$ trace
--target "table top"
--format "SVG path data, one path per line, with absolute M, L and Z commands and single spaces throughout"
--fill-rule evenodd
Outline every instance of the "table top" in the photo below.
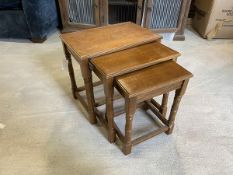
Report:
M 78 56 L 80 60 L 91 58 L 121 50 L 126 49 L 143 44 L 155 41 L 161 39 L 161 36 L 154 33 L 149 30 L 138 25 L 130 22 L 120 23 L 112 25 L 84 30 L 70 33 L 61 34 L 60 39 L 66 44 L 70 50 Z
M 124 95 L 131 97 L 139 95 L 142 93 L 150 93 L 150 91 L 153 91 L 157 89 L 160 89 L 166 86 L 177 83 L 184 80 L 192 77 L 194 75 L 173 61 L 167 61 L 153 66 L 123 75 L 116 78 L 116 81 L 119 87 L 124 90 Z
M 116 52 L 102 56 L 97 57 L 91 60 L 92 63 L 97 70 L 98 71 L 105 77 L 103 78 L 109 78 L 121 75 L 130 72 L 150 66 L 162 62 L 176 58 L 181 55 L 180 54 L 180 53 L 165 46 L 159 42 L 154 42 L 150 43 L 135 47 L 129 49 Z

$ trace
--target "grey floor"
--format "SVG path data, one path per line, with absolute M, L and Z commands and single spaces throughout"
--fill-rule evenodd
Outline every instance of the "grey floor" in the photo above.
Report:
M 186 30 L 186 41 L 180 42 L 165 42 L 165 44 L 181 52 L 182 56 L 179 58 L 178 62 L 193 73 L 194 77 L 190 82 L 186 94 L 183 99 L 179 110 L 173 135 L 162 134 L 133 148 L 132 153 L 128 156 L 124 156 L 119 148 L 120 143 L 110 145 L 106 138 L 106 132 L 99 124 L 92 126 L 87 120 L 85 112 L 79 103 L 72 98 L 67 70 L 63 68 L 63 52 L 58 33 L 53 34 L 44 44 L 33 44 L 25 40 L 10 40 L 0 41 L 0 175 L 7 175 L 111 175 L 143 175 L 180 175 L 184 174 L 191 175 L 233 175 L 233 40 L 218 40 L 206 41 L 191 31 Z M 78 83 L 82 84 L 78 65 L 75 67 Z M 137 116 L 140 123 L 142 119 L 140 112 Z M 140 126 L 142 130 L 149 128 Z

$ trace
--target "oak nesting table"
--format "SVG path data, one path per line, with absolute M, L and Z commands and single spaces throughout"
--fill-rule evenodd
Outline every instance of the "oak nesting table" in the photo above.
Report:
M 133 146 L 151 138 L 161 133 L 171 134 L 173 130 L 177 111 L 182 97 L 184 95 L 189 79 L 194 75 L 175 62 L 180 55 L 180 53 L 160 43 L 161 37 L 144 28 L 130 22 L 126 23 L 122 23 L 70 33 L 62 34 L 61 37 L 65 55 L 67 61 L 73 96 L 74 98 L 79 100 L 88 113 L 89 121 L 93 124 L 97 122 L 97 118 L 107 129 L 109 142 L 114 144 L 117 135 L 123 145 L 122 152 L 126 155 L 130 154 Z M 132 138 L 133 120 L 137 108 L 141 108 L 154 121 L 158 128 L 137 138 Z M 82 77 L 85 85 L 79 88 L 76 84 L 74 71 L 71 56 L 79 63 Z M 97 85 L 103 85 L 104 98 L 100 103 L 96 101 L 93 90 Z M 125 114 L 125 130 L 122 132 L 113 118 Z M 124 110 L 120 111 L 114 110 L 113 104 L 114 100 L 120 98 L 124 98 Z M 171 91 L 176 93 L 168 116 L 167 111 L 168 97 Z M 92 71 L 97 75 L 100 81 L 93 83 L 92 76 Z M 161 103 L 158 103 L 153 97 L 163 95 Z M 104 105 L 107 107 L 103 114 L 98 107 Z M 83 90 L 86 94 L 86 101 L 81 94 Z M 114 95 L 114 91 L 118 92 L 119 96 Z M 147 112 L 153 113 L 153 116 Z
M 124 50 L 105 55 L 97 57 L 91 60 L 92 68 L 94 72 L 100 79 L 103 82 L 105 95 L 107 122 L 108 134 L 108 138 L 111 143 L 115 142 L 116 130 L 115 130 L 113 118 L 114 118 L 113 102 L 114 88 L 114 81 L 116 77 L 132 72 L 163 62 L 170 60 L 176 60 L 178 56 L 181 56 L 178 52 L 171 49 L 165 46 L 159 42 L 154 42 L 146 44 Z
M 171 134 L 174 128 L 176 115 L 178 110 L 181 99 L 185 92 L 190 78 L 194 76 L 187 70 L 175 62 L 170 60 L 160 63 L 120 76 L 116 77 L 114 82 L 114 86 L 123 97 L 125 101 L 125 132 L 121 132 L 121 131 L 116 123 L 114 123 L 114 128 L 116 129 L 118 137 L 123 143 L 123 148 L 122 150 L 125 155 L 127 155 L 131 153 L 132 146 L 136 145 L 153 137 L 161 133 Z M 139 103 L 144 103 L 149 108 L 143 110 L 148 111 L 154 112 L 154 117 L 147 115 L 160 127 L 150 132 L 136 138 L 132 138 L 133 122 L 134 116 L 136 112 L 137 107 Z M 153 103 L 154 97 L 165 94 L 170 92 L 175 92 L 175 94 L 171 108 L 168 116 L 160 112 L 157 107 Z M 162 111 L 167 110 L 167 103 Z
M 61 34 L 60 38 L 61 38 L 64 50 L 65 56 L 68 62 L 68 67 L 72 90 L 73 96 L 74 98 L 79 100 L 88 112 L 90 122 L 93 124 L 97 122 L 95 111 L 95 103 L 93 91 L 92 75 L 89 66 L 90 60 L 96 57 L 101 56 L 118 51 L 149 43 L 156 41 L 160 41 L 161 37 L 153 33 L 147 29 L 141 27 L 133 23 L 128 22 L 126 23 L 122 23 L 96 28 L 80 31 L 69 33 Z M 73 56 L 75 60 L 79 63 L 83 80 L 84 80 L 84 87 L 77 87 L 72 64 L 71 55 Z M 87 104 L 84 100 L 79 93 L 84 89 L 86 90 Z M 109 89 L 104 94 L 110 94 Z M 93 85 L 100 85 L 99 81 Z

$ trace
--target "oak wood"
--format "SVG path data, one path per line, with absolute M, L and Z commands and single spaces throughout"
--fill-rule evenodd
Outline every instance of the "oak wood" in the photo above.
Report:
M 99 100 L 95 102 L 95 106 L 101 106 L 105 104 L 106 104 L 106 97 L 102 97 L 104 98 L 97 99 Z M 118 94 L 119 95 L 114 95 L 113 98 L 113 100 L 117 100 L 121 98 L 122 98 L 122 96 Z
M 153 66 L 137 71 L 124 75 L 121 76 L 116 79 L 118 86 L 125 90 L 123 96 L 131 97 L 138 96 L 156 89 L 162 88 L 167 86 L 181 81 L 182 80 L 192 77 L 192 74 L 177 64 L 173 61 L 170 61 L 158 64 L 157 64 Z
M 113 123 L 113 115 L 112 94 L 108 92 L 111 91 L 112 93 L 112 88 L 113 84 L 109 83 L 110 79 L 113 83 L 112 79 L 117 76 L 140 69 L 165 61 L 177 58 L 180 54 L 177 52 L 157 42 L 147 44 L 114 53 L 98 57 L 91 60 L 92 64 L 92 68 L 96 74 L 104 83 L 105 93 L 107 105 L 107 112 L 108 120 L 110 128 L 109 129 L 109 140 L 112 144 L 115 140 L 115 136 L 113 135 L 115 132 L 113 127 L 112 129 Z
M 108 6 L 108 0 L 102 0 L 101 3 L 101 9 L 100 13 L 101 17 L 100 15 L 102 25 L 107 25 L 108 23 L 108 13 L 109 15 Z
M 108 122 L 106 118 L 105 117 L 104 113 L 100 112 L 96 107 L 94 110 L 97 117 L 106 129 L 108 129 Z M 118 117 L 126 112 L 124 111 L 126 110 L 121 110 L 123 111 L 118 111 L 114 113 L 114 117 Z M 117 128 L 115 123 L 113 123 L 113 125 L 117 133 L 118 132 L 119 132 L 119 128 L 118 128 Z M 140 104 L 137 104 L 137 108 L 141 108 L 142 107 L 142 103 L 138 103 Z M 123 136 L 123 135 L 121 132 L 122 136 Z M 121 141 L 123 141 L 122 139 Z M 119 138 L 119 135 L 118 136 Z M 118 129 L 118 131 L 117 130 Z
M 101 17 L 102 25 L 107 25 L 109 22 L 109 12 L 108 3 L 109 5 L 108 1 L 110 0 L 103 0 L 101 1 L 102 5 L 102 8 L 100 8 Z M 138 0 L 137 3 L 137 7 L 138 7 L 137 9 L 136 24 L 141 25 L 142 18 L 143 12 L 143 4 L 144 0 Z
M 93 6 L 94 12 L 94 18 L 95 24 L 96 26 L 100 26 L 101 25 L 100 16 L 100 8 L 101 6 L 100 1 L 102 0 L 93 0 L 94 2 L 94 8 Z
M 93 92 L 93 88 L 92 73 L 90 69 L 89 68 L 89 64 L 88 60 L 86 60 L 82 62 L 80 66 L 82 76 L 84 81 L 86 93 L 88 107 L 88 111 L 90 123 L 94 124 L 98 122 L 97 121 L 94 110 L 95 105 L 95 101 Z
M 137 13 L 136 22 L 139 26 L 140 25 L 142 21 L 143 9 L 143 0 L 138 0 L 137 7 Z
M 146 110 L 145 110 L 145 112 L 148 112 L 148 110 L 151 110 L 153 114 L 154 113 L 156 117 L 157 116 L 158 118 L 155 117 L 153 115 L 147 115 L 148 118 L 150 118 L 152 121 L 154 121 L 155 125 L 158 126 L 160 128 L 167 124 L 164 124 L 161 120 L 158 120 L 158 118 L 161 119 L 157 116 L 157 114 L 154 113 L 154 111 L 150 109 L 150 107 L 149 107 L 147 102 L 149 102 L 150 104 L 153 106 L 153 108 L 155 108 L 157 112 L 159 110 L 153 104 L 152 105 L 150 100 L 148 100 L 144 102 L 144 106 L 147 106 Z
M 136 70 L 140 69 L 162 62 L 176 58 L 181 55 L 177 51 L 173 50 L 158 42 L 154 42 L 152 43 L 146 44 L 125 50 L 106 55 L 98 57 L 97 57 L 91 61 L 92 63 L 95 67 L 104 77 L 108 78 L 120 75 Z
M 75 23 L 70 22 L 69 20 L 67 4 L 67 0 L 58 0 L 59 4 L 63 28 L 62 32 L 71 32 L 83 29 L 93 28 L 99 26 L 103 26 L 108 24 L 108 0 L 94 0 L 93 13 L 94 11 L 94 18 L 95 24 Z M 183 0 L 182 3 L 179 18 L 177 22 L 177 27 L 175 28 L 152 29 L 149 30 L 151 30 L 158 33 L 173 32 L 175 32 L 174 40 L 183 40 L 185 39 L 184 35 L 184 31 L 188 14 L 190 6 L 191 0 Z M 145 0 L 138 0 L 138 5 L 136 23 L 145 27 L 149 28 L 152 13 L 153 1 L 151 0 L 143 1 Z M 144 15 L 144 23 L 142 23 L 142 18 Z
M 161 107 L 159 111 L 165 116 L 167 111 L 167 105 L 169 94 L 170 93 L 167 93 L 163 94 L 163 95 Z
M 91 71 L 89 63 L 90 59 L 95 57 L 129 48 L 138 46 L 143 44 L 152 42 L 161 38 L 159 35 L 154 34 L 147 29 L 145 29 L 135 24 L 131 23 L 120 23 L 122 24 L 111 25 L 103 27 L 70 33 L 60 35 L 63 44 L 65 48 L 65 54 L 68 54 L 70 60 L 72 55 L 80 65 L 81 70 L 87 97 L 87 103 L 85 107 L 87 106 L 87 110 L 89 117 L 91 123 L 96 123 L 95 108 L 95 103 L 93 91 L 93 87 Z M 80 99 L 81 96 L 76 97 L 76 91 L 81 90 L 77 88 L 73 74 L 70 70 L 73 68 L 71 63 L 69 68 L 72 87 L 74 97 Z M 105 101 L 109 104 L 108 107 L 112 107 L 112 101 L 109 102 Z M 83 105 L 85 101 L 83 99 L 80 101 Z M 111 108 L 108 113 L 112 115 Z M 113 119 L 113 116 L 109 117 Z M 108 124 L 112 126 L 112 123 Z M 113 136 L 109 139 L 113 138 Z
M 113 102 L 114 90 L 112 84 L 113 86 L 113 79 L 107 79 L 106 81 L 105 79 L 104 85 L 104 89 L 106 105 L 106 117 L 108 121 L 108 139 L 110 143 L 114 143 L 116 139 L 115 129 L 113 123 L 113 118 L 114 114 L 113 107 Z
M 101 9 L 100 1 L 102 0 L 93 0 L 93 11 L 94 17 L 93 15 L 94 23 L 96 24 L 92 24 L 78 23 L 70 22 L 68 11 L 68 0 L 58 0 L 59 8 L 61 16 L 62 26 L 62 32 L 68 32 L 75 31 L 80 29 L 84 29 L 93 28 L 99 26 L 100 26 L 100 7 Z
M 184 80 L 181 88 L 176 90 L 175 95 L 172 106 L 171 111 L 169 117 L 169 121 L 168 119 L 169 124 L 168 124 L 169 126 L 169 130 L 165 133 L 170 134 L 171 134 L 173 130 L 174 126 L 174 123 L 175 119 L 178 109 L 181 99 L 185 92 L 189 81 L 189 79 L 185 79 L 187 80 Z
M 148 91 L 151 93 L 145 93 L 147 94 L 142 93 L 138 95 L 137 102 L 141 102 L 146 100 L 152 96 L 153 97 L 158 96 L 171 91 L 175 89 L 181 88 L 182 84 L 182 82 L 176 82 L 178 83 L 173 83 L 170 85 L 164 87 L 164 86 L 160 88 L 156 88 L 151 90 L 152 91 Z
M 151 42 L 156 41 L 162 37 L 148 30 L 130 22 L 126 23 L 122 23 L 101 27 L 80 31 L 69 33 L 61 34 L 61 38 L 64 43 L 69 47 L 69 49 L 73 50 L 76 54 L 81 60 L 91 58 L 121 50 Z
M 124 136 L 116 124 L 114 122 L 114 126 L 116 130 L 117 135 L 121 142 L 122 140 L 123 144 L 125 141 L 125 137 Z
M 147 44 L 141 45 L 136 47 L 121 51 L 101 56 L 95 58 L 91 60 L 92 66 L 91 66 L 93 70 L 96 74 L 104 83 L 110 81 L 108 80 L 120 75 L 137 70 L 172 59 L 175 60 L 181 54 L 165 46 L 158 42 L 153 42 Z M 113 85 L 108 83 L 109 84 L 104 86 L 105 90 L 106 100 L 108 100 L 107 104 L 108 118 L 109 125 L 113 126 L 113 115 L 112 108 L 112 102 L 111 98 L 112 94 L 108 96 L 107 92 L 110 91 Z M 111 128 L 109 131 L 109 140 L 112 144 L 115 140 L 115 137 L 110 135 L 110 134 L 115 132 L 113 131 L 110 132 Z
M 93 82 L 93 87 L 98 86 L 103 84 L 102 81 L 96 81 L 98 82 Z M 80 85 L 77 89 L 78 92 L 84 91 L 85 89 L 85 85 L 81 86 Z
M 166 116 L 162 114 L 158 111 L 157 107 L 156 109 L 155 107 L 151 102 L 147 101 L 146 102 L 146 103 L 151 111 L 159 118 L 162 122 L 163 123 L 168 126 L 168 120 L 163 117 Z
M 144 10 L 145 8 L 144 13 L 145 18 L 144 19 L 144 23 L 142 25 L 147 28 L 149 28 L 152 14 L 153 2 L 152 0 L 147 0 L 145 3 L 145 5 Z
M 68 50 L 66 45 L 63 43 L 63 48 L 65 55 L 66 59 L 68 62 L 68 69 L 71 82 L 72 93 L 74 98 L 77 99 L 76 93 L 78 90 L 76 83 L 75 76 L 74 77 L 74 72 L 72 62 L 71 55 Z
M 161 110 L 161 106 L 156 100 L 152 99 L 151 98 L 151 103 L 159 110 Z
M 167 134 L 171 134 L 174 126 L 175 119 L 181 98 L 184 94 L 189 80 L 193 75 L 188 71 L 173 61 L 168 61 L 152 66 L 133 72 L 117 77 L 115 81 L 116 81 L 115 86 L 121 94 L 125 99 L 126 120 L 125 129 L 125 137 L 115 125 L 115 127 L 120 138 L 123 142 L 123 153 L 126 155 L 131 153 L 132 145 L 140 143 L 146 140 L 163 132 L 166 132 Z M 152 132 L 138 138 L 134 140 L 131 139 L 132 127 L 132 123 L 136 108 L 136 104 L 144 100 L 148 107 L 161 121 L 160 125 L 159 123 L 160 128 Z M 172 106 L 168 120 L 166 118 L 166 114 L 168 97 L 168 93 L 173 90 L 177 90 L 176 91 Z M 160 95 L 163 94 L 163 98 L 161 106 L 152 98 L 156 95 Z
M 68 26 L 69 19 L 68 14 L 67 0 L 58 0 L 59 7 L 60 13 L 62 24 L 63 29 L 67 26 Z
M 178 41 L 182 41 L 185 40 L 184 32 L 186 24 L 188 17 L 190 7 L 191 3 L 192 0 L 183 0 L 182 8 L 182 12 L 180 13 L 179 22 L 178 21 L 179 25 L 178 28 L 174 37 L 174 40 Z
M 90 24 L 86 24 L 72 23 L 68 22 L 67 26 L 63 27 L 62 32 L 63 33 L 68 33 L 73 32 L 79 30 L 83 30 L 91 28 L 95 28 L 97 26 L 95 25 Z
M 104 127 L 108 129 L 108 123 L 106 119 L 103 114 L 99 111 L 97 110 L 99 109 L 95 108 L 95 112 L 97 117 L 99 120 L 101 124 L 103 124 Z
M 104 27 L 92 29 L 66 34 L 62 34 L 61 38 L 68 51 L 73 55 L 80 65 L 82 72 L 82 76 L 84 80 L 87 97 L 89 118 L 91 123 L 95 123 L 96 121 L 94 110 L 95 103 L 94 99 L 91 72 L 88 67 L 88 60 L 97 56 L 103 55 L 109 53 L 128 48 L 133 47 L 158 40 L 162 37 L 156 35 L 151 32 L 150 31 L 132 23 L 123 23 L 121 24 L 111 25 Z M 109 141 L 114 143 L 115 139 L 115 133 L 113 125 L 113 117 L 112 96 L 111 92 L 113 92 L 111 89 L 113 83 L 109 84 L 107 87 L 105 84 L 105 90 L 107 109 L 107 115 L 109 127 Z M 108 79 L 105 79 L 105 83 L 109 81 Z
M 177 26 L 174 28 L 167 28 L 153 29 L 151 28 L 152 31 L 160 33 L 166 33 L 173 32 L 175 33 L 174 40 L 185 40 L 184 31 L 186 23 L 187 18 L 189 11 L 191 0 L 182 0 L 182 4 L 181 5 L 179 14 L 179 18 L 177 22 Z M 145 8 L 144 15 L 145 17 L 144 22 L 142 25 L 147 28 L 150 28 L 150 24 L 152 16 L 152 12 L 153 4 L 154 6 L 153 0 L 147 0 L 145 3 Z
M 123 153 L 126 155 L 130 153 L 131 153 L 132 144 L 131 140 L 132 126 L 133 119 L 136 109 L 136 100 L 135 98 L 125 99 L 126 116 L 125 132 L 125 136 L 123 148 Z
M 73 54 L 73 52 L 70 52 L 70 50 L 64 42 L 63 44 L 64 52 L 67 60 L 68 62 L 68 66 L 69 74 L 71 82 L 72 91 L 73 95 L 74 98 L 79 100 L 80 102 L 88 112 L 89 116 L 89 119 L 90 123 L 94 124 L 98 121 L 96 119 L 94 110 L 95 104 L 93 91 L 92 74 L 89 68 L 89 64 L 88 60 L 82 60 L 84 61 L 80 62 L 80 66 L 82 77 L 84 82 L 86 95 L 87 99 L 87 104 L 85 101 L 81 96 L 79 93 L 79 90 L 76 84 L 74 72 L 72 64 L 71 54 Z M 77 55 L 72 55 L 75 56 Z

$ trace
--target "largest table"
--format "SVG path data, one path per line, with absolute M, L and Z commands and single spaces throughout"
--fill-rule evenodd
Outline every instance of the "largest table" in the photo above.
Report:
M 130 22 L 122 23 L 96 28 L 80 31 L 69 33 L 61 34 L 61 38 L 63 45 L 65 55 L 68 62 L 68 67 L 71 83 L 72 91 L 74 98 L 79 99 L 80 101 L 87 110 L 89 117 L 90 123 L 96 123 L 97 121 L 95 113 L 95 104 L 93 90 L 92 76 L 91 71 L 89 67 L 89 60 L 98 56 L 104 55 L 126 49 L 155 41 L 160 40 L 161 36 L 155 34 L 150 31 L 135 24 Z M 79 63 L 83 80 L 84 80 L 84 86 L 86 94 L 87 100 L 87 105 L 78 92 L 83 88 L 77 87 L 75 79 L 74 72 L 72 64 L 71 55 L 73 56 L 75 60 Z

